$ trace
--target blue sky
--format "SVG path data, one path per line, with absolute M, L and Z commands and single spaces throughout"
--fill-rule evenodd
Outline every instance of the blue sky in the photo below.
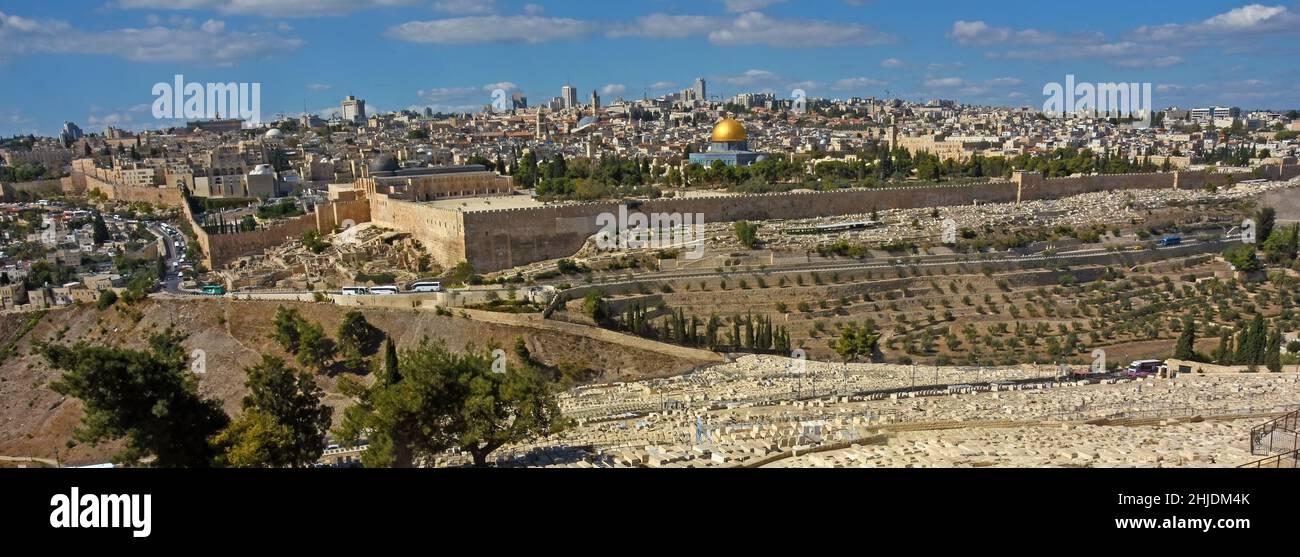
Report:
M 1000 2 L 857 0 L 532 0 L 66 0 L 42 2 L 0 0 L 0 134 L 54 134 L 66 119 L 97 132 L 109 124 L 136 130 L 166 125 L 150 115 L 151 87 L 182 73 L 188 82 L 261 82 L 263 118 L 305 111 L 328 114 L 349 93 L 367 100 L 372 111 L 431 106 L 436 110 L 471 110 L 489 103 L 491 90 L 499 86 L 524 92 L 533 104 L 558 95 L 561 86 L 570 81 L 585 99 L 594 88 L 606 99 L 658 94 L 687 87 L 698 75 L 708 80 L 711 95 L 765 90 L 787 97 L 795 87 L 821 97 L 896 96 L 911 100 L 946 98 L 989 104 L 1042 106 L 1042 87 L 1071 73 L 1081 82 L 1152 82 L 1156 107 L 1225 104 L 1253 108 L 1300 108 L 1300 4 L 1194 0 L 1160 3 L 1100 0 L 1083 3 L 1013 0 Z

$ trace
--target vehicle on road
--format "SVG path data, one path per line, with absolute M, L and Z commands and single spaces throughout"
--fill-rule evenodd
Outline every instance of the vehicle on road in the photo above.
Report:
M 372 295 L 390 295 L 399 294 L 400 290 L 397 286 L 389 285 L 370 287 L 369 292 Z
M 202 293 L 205 295 L 223 295 L 227 292 L 223 286 L 216 284 L 209 284 L 202 287 Z
M 1161 247 L 1168 247 L 1180 245 L 1182 240 L 1180 236 L 1165 236 L 1157 243 Z
M 369 293 L 369 289 L 367 287 L 359 286 L 355 286 L 353 287 L 343 287 L 341 293 L 346 296 L 365 295 Z
M 1131 362 L 1127 370 L 1127 374 L 1131 378 L 1147 377 L 1155 374 L 1164 362 L 1161 360 L 1138 360 Z
M 410 285 L 409 291 L 418 293 L 433 292 L 442 292 L 442 284 L 438 281 L 419 281 Z

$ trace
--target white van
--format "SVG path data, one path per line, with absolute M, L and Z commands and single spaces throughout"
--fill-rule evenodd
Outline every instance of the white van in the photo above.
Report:
M 383 286 L 370 287 L 369 292 L 372 295 L 391 295 L 400 293 L 400 289 L 396 286 L 387 285 Z
M 368 294 L 368 289 L 365 287 L 356 286 L 354 287 L 346 287 L 342 288 L 342 295 L 349 296 L 364 295 Z
M 410 285 L 410 291 L 419 293 L 438 292 L 442 292 L 442 287 L 440 281 L 419 281 Z

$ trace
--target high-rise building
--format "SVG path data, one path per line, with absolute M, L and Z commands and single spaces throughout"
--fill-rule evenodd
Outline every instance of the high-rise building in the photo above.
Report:
M 528 104 L 526 96 L 521 92 L 517 91 L 512 94 L 512 104 L 514 109 L 518 109 L 520 110 L 528 108 Z
M 601 105 L 600 98 L 597 91 L 593 90 L 591 94 L 590 100 L 590 104 L 592 111 L 593 116 L 599 116 L 599 110 Z
M 358 99 L 349 94 L 341 103 L 341 115 L 342 119 L 359 123 L 364 123 L 367 119 L 365 104 L 364 100 Z
M 83 132 L 75 123 L 69 122 L 65 122 L 60 134 L 61 139 L 69 143 L 80 139 L 84 136 Z
M 706 81 L 701 77 L 696 79 L 693 89 L 695 98 L 695 100 L 702 102 L 707 101 L 707 92 Z
M 563 108 L 568 109 L 575 108 L 578 104 L 578 99 L 576 89 L 570 85 L 566 85 L 562 87 L 562 93 L 561 97 L 563 100 L 564 106 Z

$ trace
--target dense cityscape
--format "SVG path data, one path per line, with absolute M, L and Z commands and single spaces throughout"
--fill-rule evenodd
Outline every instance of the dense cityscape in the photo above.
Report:
M 696 77 L 683 87 L 614 88 L 574 67 L 572 77 L 535 90 L 508 83 L 474 92 L 481 105 L 380 111 L 368 103 L 362 75 L 327 110 L 243 116 L 243 89 L 207 82 L 157 95 L 153 108 L 184 115 L 140 126 L 66 121 L 57 134 L 12 133 L 0 145 L 0 467 L 504 467 L 633 468 L 1296 467 L 1300 403 L 1300 107 L 1242 102 L 1124 109 L 1138 84 L 1092 84 L 1091 101 L 1057 113 L 1035 99 L 995 104 L 952 94 L 919 99 L 890 94 L 812 94 Z M 0 37 L 32 20 L 0 12 Z M 1266 8 L 1253 4 L 1226 13 L 1244 18 Z M 951 36 L 963 45 L 968 22 L 957 22 Z

